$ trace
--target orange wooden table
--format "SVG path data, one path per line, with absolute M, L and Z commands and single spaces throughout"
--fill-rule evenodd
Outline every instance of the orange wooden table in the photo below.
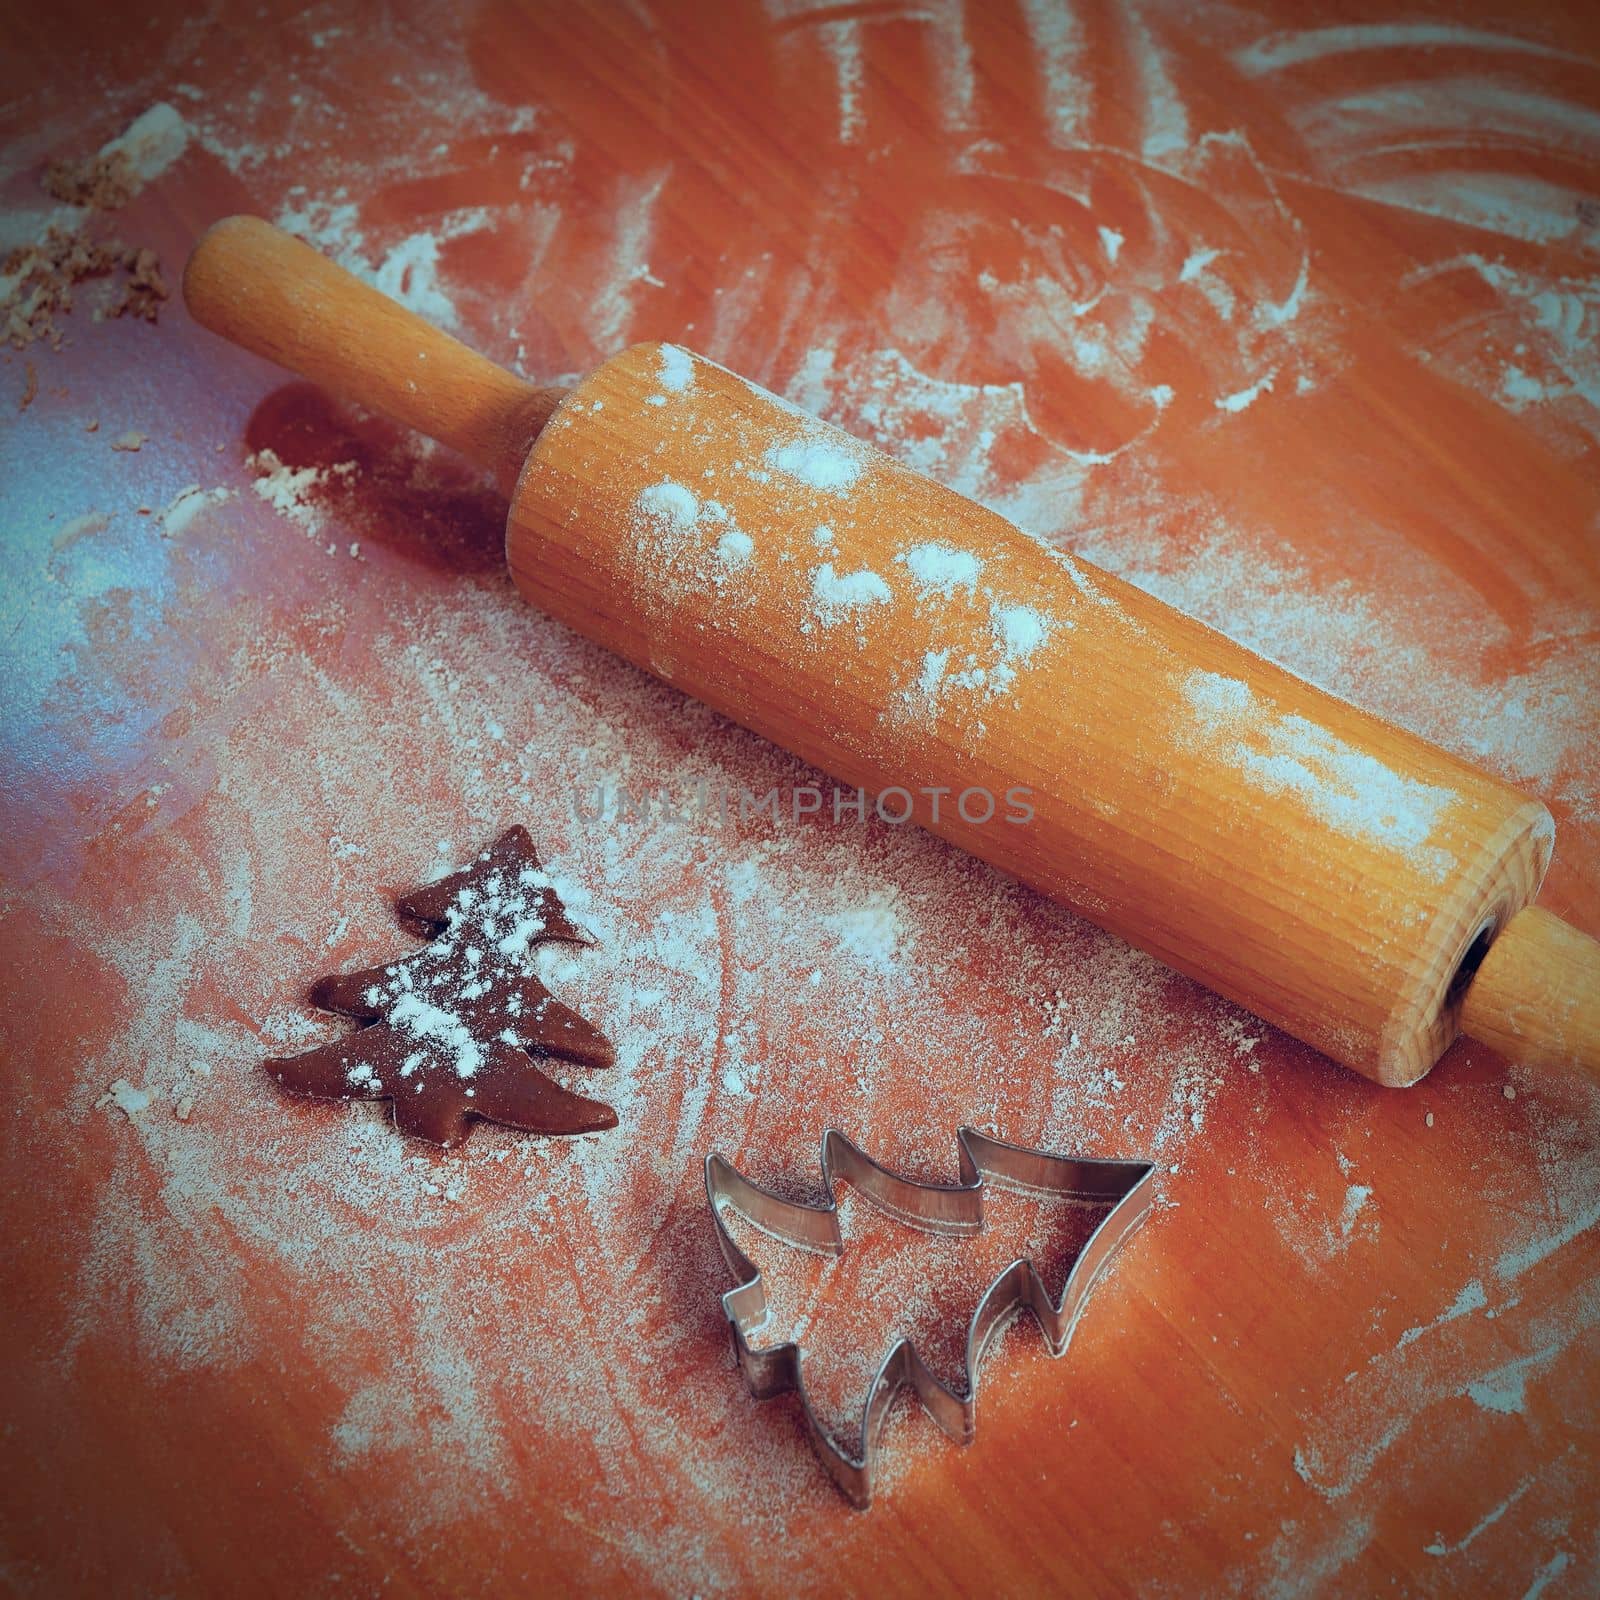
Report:
M 4 356 L 4 1009 L 5 1576 L 23 1593 L 1035 1590 L 1096 1594 L 1592 1594 L 1600 1584 L 1596 1446 L 1600 1299 L 1600 1087 L 1459 1047 L 1414 1091 L 1377 1089 L 926 837 L 881 825 L 684 822 L 660 801 L 808 783 L 817 775 L 576 639 L 517 599 L 500 562 L 501 504 L 465 468 L 210 339 L 169 303 L 155 325 L 97 317 L 93 282 L 49 341 Z M 688 343 L 1547 801 L 1560 832 L 1542 903 L 1599 932 L 1600 28 L 1568 7 L 1379 6 L 979 3 L 326 6 L 281 16 L 226 0 L 201 19 L 165 6 L 114 21 L 68 6 L 8 19 L 1 65 L 5 245 L 38 241 L 51 223 L 156 249 L 171 275 L 206 222 L 239 209 L 278 219 L 491 355 L 536 378 L 578 373 L 635 338 Z M 1023 1325 L 987 1367 L 976 1444 L 957 1451 L 909 1407 L 895 1415 L 878 1503 L 856 1516 L 826 1483 L 787 1404 L 755 1405 L 731 1364 L 699 1160 L 716 1147 L 757 1178 L 814 1193 L 821 1128 L 835 1122 L 885 1162 L 951 1178 L 962 1121 L 1035 1145 L 1158 1161 L 1158 1204 L 1057 1364 Z M 309 980 L 412 948 L 389 903 L 524 820 L 598 945 L 550 965 L 550 986 L 616 1040 L 615 1132 L 563 1143 L 481 1129 L 454 1154 L 400 1140 L 377 1109 L 284 1102 L 256 1063 L 338 1030 L 300 1003 Z M 852 1271 L 793 1280 L 829 1394 L 846 1395 L 859 1344 L 908 1330 L 939 1350 L 970 1307 L 963 1263 L 854 1216 Z M 143 191 L 106 215 L 62 206 L 39 187 L 49 160 L 83 155 L 140 126 Z

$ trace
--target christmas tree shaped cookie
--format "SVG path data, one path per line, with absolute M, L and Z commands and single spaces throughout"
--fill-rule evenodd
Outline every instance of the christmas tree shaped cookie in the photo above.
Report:
M 294 1057 L 269 1060 L 265 1068 L 290 1092 L 329 1099 L 389 1099 L 397 1128 L 444 1146 L 460 1142 L 477 1117 L 538 1134 L 574 1134 L 616 1126 L 612 1108 L 568 1091 L 540 1070 L 537 1060 L 551 1057 L 585 1067 L 607 1067 L 615 1061 L 611 1045 L 591 1024 L 553 998 L 531 971 L 533 948 L 544 941 L 586 943 L 542 869 L 526 829 L 515 825 L 465 869 L 401 898 L 399 915 L 431 941 L 413 954 L 367 970 L 324 978 L 312 989 L 312 1003 L 363 1024 L 354 1034 Z

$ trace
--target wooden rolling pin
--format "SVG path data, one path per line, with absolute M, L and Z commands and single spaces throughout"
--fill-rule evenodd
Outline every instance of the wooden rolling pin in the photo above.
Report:
M 1600 1065 L 1600 944 L 1530 905 L 1549 862 L 1555 829 L 1545 806 L 1439 749 L 1312 686 L 1109 574 L 1042 546 L 999 517 L 709 361 L 660 343 L 627 348 L 570 390 L 535 389 L 401 308 L 297 240 L 257 219 L 236 216 L 212 227 L 188 261 L 183 293 L 195 318 L 232 341 L 452 446 L 495 473 L 510 498 L 506 555 L 524 595 L 577 630 L 828 772 L 1058 900 L 1368 1077 L 1395 1086 L 1418 1080 L 1463 1028 L 1512 1058 L 1543 1064 Z

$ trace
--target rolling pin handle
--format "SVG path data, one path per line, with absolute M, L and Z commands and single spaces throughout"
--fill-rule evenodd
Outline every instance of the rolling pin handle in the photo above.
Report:
M 1506 1059 L 1538 1067 L 1580 1067 L 1600 1075 L 1600 943 L 1537 905 L 1520 910 L 1488 947 L 1465 989 L 1460 1012 L 1460 1031 L 1498 1050 Z
M 184 298 L 191 315 L 206 328 L 328 389 L 441 441 L 492 472 L 509 495 L 532 443 L 565 391 L 557 388 L 537 388 L 461 344 L 293 236 L 259 218 L 241 215 L 222 219 L 207 230 L 191 254 L 182 279 Z

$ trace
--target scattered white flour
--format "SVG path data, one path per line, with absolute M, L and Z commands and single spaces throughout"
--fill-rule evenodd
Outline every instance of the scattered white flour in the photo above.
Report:
M 1344 24 L 1271 34 L 1234 53 L 1234 61 L 1251 77 L 1275 72 L 1338 55 L 1403 50 L 1474 50 L 1496 55 L 1525 53 L 1562 61 L 1580 61 L 1583 57 L 1509 32 L 1485 30 L 1448 22 L 1410 21 L 1393 23 Z
M 686 532 L 694 528 L 700 517 L 700 502 L 694 493 L 681 484 L 668 480 L 647 487 L 639 493 L 635 502 L 638 510 L 653 521 L 675 531 Z
M 739 529 L 731 529 L 722 535 L 717 544 L 717 551 L 724 563 L 731 567 L 740 567 L 748 562 L 753 552 L 754 546 L 751 536 Z
M 482 1046 L 462 1018 L 454 1012 L 424 999 L 413 993 L 403 993 L 393 1000 L 386 1013 L 393 1024 L 422 1043 L 439 1045 L 449 1058 L 455 1074 L 464 1080 L 475 1076 L 482 1066 L 484 1058 Z
M 990 670 L 989 681 L 994 691 L 1003 693 L 1014 684 L 1018 667 L 1027 662 L 1048 638 L 1051 628 L 1050 620 L 1031 606 L 1020 604 L 997 604 L 991 611 L 991 625 L 998 644 L 998 656 Z
M 1167 52 L 1142 13 L 1129 18 L 1126 43 L 1130 52 L 1142 108 L 1143 134 L 1142 155 L 1153 164 L 1178 160 L 1194 141 L 1185 100 L 1175 85 Z
M 1218 398 L 1215 402 L 1217 409 L 1231 413 L 1239 413 L 1249 408 L 1262 394 L 1272 390 L 1276 374 L 1269 373 L 1246 388 Z
M 983 588 L 989 607 L 989 626 L 972 641 L 974 649 L 943 648 L 925 651 L 916 667 L 916 675 L 885 713 L 885 724 L 895 726 L 908 716 L 917 721 L 961 705 L 968 711 L 1012 690 L 1020 670 L 1048 640 L 1056 622 L 1032 606 L 996 598 L 992 590 Z M 976 585 L 978 573 L 968 553 L 937 546 L 924 546 L 924 576 L 933 579 L 924 586 L 932 592 L 952 592 L 958 583 Z M 968 718 L 968 734 L 979 725 Z
M 856 903 L 827 916 L 825 921 L 838 937 L 845 949 L 868 965 L 887 974 L 895 973 L 905 932 L 897 908 L 901 896 L 893 887 L 887 887 L 872 892 Z
M 1543 403 L 1571 391 L 1569 387 L 1552 385 L 1531 376 L 1514 363 L 1506 367 L 1500 390 L 1502 395 L 1516 411 L 1531 405 Z
M 1003 660 L 1007 663 L 1025 661 L 1048 637 L 1049 625 L 1045 617 L 1034 608 L 1024 605 L 1006 605 L 995 608 L 994 622 L 1000 641 Z
M 868 568 L 842 575 L 836 574 L 831 563 L 824 563 L 814 574 L 812 589 L 816 615 L 823 626 L 830 626 L 844 619 L 850 614 L 868 606 L 887 603 L 893 598 L 888 584 L 880 575 Z
M 143 113 L 122 133 L 107 143 L 99 153 L 108 155 L 119 152 L 126 156 L 141 183 L 149 183 L 162 175 L 183 155 L 190 141 L 191 129 L 177 109 L 164 102 L 158 102 Z
M 455 298 L 443 282 L 441 246 L 453 240 L 492 230 L 499 220 L 498 212 L 482 207 L 462 207 L 435 219 L 432 227 L 406 235 L 386 245 L 373 243 L 360 225 L 360 207 L 345 199 L 322 201 L 311 199 L 303 189 L 295 189 L 275 219 L 278 225 L 318 246 L 344 267 L 436 325 L 452 331 L 461 329 L 461 316 Z
M 146 1111 L 152 1103 L 152 1096 L 147 1090 L 135 1086 L 124 1079 L 118 1079 L 111 1083 L 102 1099 L 102 1104 L 113 1104 L 131 1120 Z
M 596 282 L 582 300 L 586 330 L 600 358 L 613 354 L 628 342 L 628 332 L 644 289 L 660 286 L 661 281 L 651 269 L 650 258 L 661 194 L 666 185 L 670 169 L 663 165 L 655 170 L 625 175 L 613 189 L 606 212 L 614 219 L 611 238 L 599 263 Z
M 1042 80 L 1051 136 L 1061 144 L 1082 146 L 1086 141 L 1086 125 L 1091 111 L 1091 98 L 1086 91 L 1089 80 L 1085 55 L 1084 22 L 1080 13 L 1053 0 L 1022 0 L 1036 68 Z
M 690 354 L 674 344 L 662 344 L 660 351 L 660 382 L 663 389 L 675 394 L 682 393 L 693 385 L 693 362 Z
M 1540 1600 L 1550 1587 L 1567 1571 L 1573 1559 L 1571 1551 L 1559 1550 L 1548 1558 L 1534 1575 L 1533 1581 L 1524 1592 L 1521 1600 Z
M 1495 1270 L 1498 1279 L 1512 1281 L 1591 1230 L 1600 1227 L 1600 1198 L 1585 1205 L 1575 1209 L 1575 1213 L 1553 1232 L 1540 1234 L 1523 1246 L 1506 1252 L 1498 1259 Z
M 457 329 L 460 324 L 455 302 L 440 283 L 440 238 L 431 231 L 407 237 L 387 252 L 371 276 L 375 287 L 434 324 L 447 329 Z
M 368 1063 L 358 1061 L 345 1072 L 346 1080 L 352 1087 L 376 1093 L 382 1089 L 382 1082 Z
M 766 462 L 773 470 L 781 472 L 816 490 L 841 494 L 853 486 L 861 472 L 861 464 L 850 448 L 830 438 L 812 437 L 773 446 L 767 453 Z
M 1466 1384 L 1461 1392 L 1484 1410 L 1508 1415 L 1524 1413 L 1526 1404 L 1526 1385 L 1530 1375 L 1550 1365 L 1562 1352 L 1564 1345 L 1553 1345 L 1504 1365 Z
M 947 545 L 929 542 L 913 546 L 897 559 L 903 561 L 922 590 L 948 596 L 958 588 L 974 589 L 982 570 L 982 561 L 971 552 Z
M 1297 95 L 1284 111 L 1314 161 L 1321 180 L 1383 204 L 1535 243 L 1581 241 L 1585 227 L 1571 179 L 1548 178 L 1533 171 L 1502 172 L 1495 164 L 1465 158 L 1445 163 L 1409 163 L 1398 167 L 1372 160 L 1375 152 L 1414 148 L 1424 141 L 1457 141 L 1462 148 L 1516 147 L 1545 157 L 1553 150 L 1581 152 L 1591 161 L 1600 148 L 1600 115 L 1579 98 L 1551 89 L 1521 87 L 1511 75 L 1460 70 L 1409 76 L 1388 75 L 1379 87 L 1327 95 Z
M 1395 1348 L 1402 1349 L 1415 1342 L 1433 1329 L 1453 1320 L 1484 1308 L 1489 1304 L 1482 1282 L 1475 1279 L 1464 1286 L 1451 1306 L 1430 1323 L 1413 1327 L 1400 1336 Z
M 1001 439 L 1031 432 L 1022 383 L 971 384 L 938 379 L 922 371 L 899 349 L 863 350 L 845 365 L 832 346 L 816 346 L 809 353 L 787 394 L 797 403 L 836 420 L 867 437 L 901 461 L 970 496 L 990 503 L 998 486 L 992 468 L 992 453 Z M 1040 463 L 1046 482 L 1056 490 L 1055 507 L 1070 503 L 1057 480 L 1058 464 Z
M 1370 1185 L 1352 1184 L 1348 1186 L 1338 1221 L 1339 1234 L 1347 1241 L 1351 1236 L 1361 1215 L 1372 1196 L 1373 1191 Z
M 1549 658 L 1510 676 L 1486 673 L 1479 656 L 1502 647 L 1508 635 L 1497 624 L 1486 631 L 1479 596 L 1440 584 L 1437 567 L 1424 563 L 1411 584 L 1402 565 L 1389 564 L 1382 600 L 1347 581 L 1328 586 L 1284 553 L 1277 533 L 1241 525 L 1200 503 L 1185 503 L 1183 512 L 1201 532 L 1198 544 L 1176 551 L 1166 530 L 1174 508 L 1161 501 L 1139 503 L 1124 486 L 1105 513 L 1127 513 L 1114 524 L 1097 518 L 1077 548 L 1086 557 L 1352 704 L 1368 708 L 1516 783 L 1536 789 L 1579 818 L 1595 816 L 1593 791 L 1579 769 L 1579 756 L 1590 744 L 1594 697 L 1600 694 L 1600 662 L 1582 646 L 1583 624 L 1559 610 L 1548 619 L 1551 642 Z M 1424 617 L 1429 638 L 1473 642 L 1466 654 L 1420 643 L 1413 613 Z
M 324 468 L 311 467 L 290 468 L 269 448 L 263 448 L 250 457 L 257 474 L 253 486 L 257 495 L 315 539 L 320 539 L 327 522 L 322 500 L 330 487 L 339 482 L 348 482 L 358 470 L 355 461 L 340 463 Z
M 1508 1511 L 1520 1501 L 1536 1481 L 1533 1474 L 1523 1478 L 1516 1488 L 1475 1523 L 1464 1536 L 1450 1544 L 1446 1544 L 1442 1537 L 1424 1547 L 1425 1553 L 1437 1558 L 1453 1555 L 1468 1548 L 1479 1536 L 1502 1519 Z
M 1298 714 L 1282 714 L 1260 702 L 1245 682 L 1197 669 L 1183 679 L 1183 693 L 1202 733 L 1225 759 L 1265 793 L 1292 796 L 1309 811 L 1346 835 L 1402 853 L 1441 879 L 1455 864 L 1449 853 L 1428 845 L 1434 830 L 1455 799 L 1453 791 L 1406 778 Z

